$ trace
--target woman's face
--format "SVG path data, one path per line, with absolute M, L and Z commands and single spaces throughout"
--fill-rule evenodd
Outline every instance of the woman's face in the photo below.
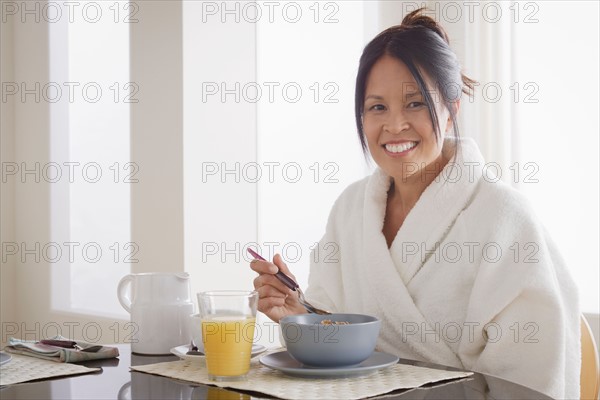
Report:
M 386 54 L 374 64 L 367 79 L 363 119 L 363 129 L 371 155 L 380 168 L 396 179 L 408 180 L 421 177 L 425 168 L 439 171 L 445 163 L 442 157 L 443 134 L 452 126 L 448 110 L 442 105 L 438 94 L 430 89 L 431 96 L 434 101 L 442 135 L 440 140 L 436 142 L 436 136 L 424 97 L 411 73 L 404 63 Z

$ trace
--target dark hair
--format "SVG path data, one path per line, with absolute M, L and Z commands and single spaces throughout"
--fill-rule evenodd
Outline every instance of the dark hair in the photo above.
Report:
M 421 8 L 405 16 L 401 24 L 387 29 L 375 37 L 364 49 L 360 61 L 356 80 L 355 97 L 355 117 L 363 152 L 367 153 L 367 145 L 364 135 L 362 120 L 364 105 L 366 85 L 369 73 L 376 62 L 385 55 L 392 56 L 405 64 L 415 79 L 419 88 L 425 99 L 436 135 L 436 141 L 440 138 L 441 134 L 434 102 L 423 77 L 422 70 L 430 77 L 441 96 L 442 103 L 449 110 L 455 137 L 458 137 L 458 128 L 455 108 L 450 104 L 460 99 L 461 93 L 471 95 L 475 82 L 462 73 L 460 64 L 455 54 L 450 47 L 448 36 L 441 26 L 433 19 L 420 13 L 425 9 Z

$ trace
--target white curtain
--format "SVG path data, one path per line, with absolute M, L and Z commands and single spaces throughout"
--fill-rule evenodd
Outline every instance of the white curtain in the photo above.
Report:
M 598 287 L 599 278 L 598 237 L 598 86 L 598 8 L 598 2 L 543 1 L 539 2 L 519 1 L 443 2 L 431 1 L 426 3 L 430 14 L 445 27 L 467 75 L 478 81 L 473 100 L 463 97 L 459 121 L 462 136 L 474 137 L 481 149 L 490 172 L 500 172 L 502 180 L 526 194 L 540 218 L 558 244 L 580 288 L 583 311 L 598 315 L 600 301 Z M 415 2 L 403 2 L 394 5 L 405 13 L 416 8 Z M 527 254 L 526 244 L 518 244 L 523 258 Z M 382 2 L 387 8 L 394 2 Z

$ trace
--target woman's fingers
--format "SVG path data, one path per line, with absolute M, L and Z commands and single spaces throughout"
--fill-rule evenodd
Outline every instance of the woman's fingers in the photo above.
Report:
M 287 293 L 291 293 L 292 289 L 286 290 L 282 289 L 287 286 L 274 276 L 279 270 L 291 278 L 295 281 L 295 277 L 291 273 L 280 255 L 276 254 L 273 259 L 273 263 L 263 260 L 252 260 L 250 264 L 251 269 L 259 274 L 259 278 L 254 281 L 255 288 L 261 287 L 259 285 L 271 284 L 276 287 Z M 277 282 L 272 279 L 267 277 L 274 277 L 277 281 Z M 265 281 L 261 280 L 264 276 Z
M 262 274 L 255 278 L 253 282 L 255 289 L 259 289 L 262 287 L 269 286 L 279 291 L 284 295 L 289 295 L 294 292 L 280 281 L 275 275 L 269 274 Z
M 266 285 L 256 289 L 259 295 L 259 299 L 271 297 L 281 299 L 284 301 L 288 297 L 288 293 L 284 293 L 270 285 Z
M 282 317 L 279 315 L 271 315 L 271 311 L 275 311 L 278 307 L 279 308 L 286 306 L 285 299 L 274 297 L 268 297 L 264 298 L 260 298 L 258 302 L 258 309 L 262 312 L 266 314 L 273 319 L 278 321 Z
M 258 273 L 258 276 L 254 279 L 253 283 L 255 290 L 259 293 L 258 309 L 266 314 L 275 321 L 279 321 L 283 317 L 287 315 L 305 312 L 304 308 L 299 304 L 297 297 L 297 293 L 281 282 L 275 274 L 280 271 L 287 275 L 295 281 L 295 277 L 291 273 L 280 255 L 276 254 L 272 263 L 264 260 L 252 260 L 250 264 L 251 269 Z
M 277 273 L 277 268 L 274 264 L 267 261 L 259 260 L 251 260 L 250 265 L 251 269 L 260 274 L 273 274 Z
M 263 260 L 251 260 L 250 265 L 251 269 L 260 274 L 276 274 L 279 270 L 291 277 L 294 278 L 287 266 L 280 255 L 276 254 L 273 259 L 273 263 Z
M 295 282 L 296 280 L 293 274 L 292 274 L 287 266 L 283 260 L 280 254 L 275 254 L 273 261 L 274 263 L 279 269 L 282 272 L 293 279 Z

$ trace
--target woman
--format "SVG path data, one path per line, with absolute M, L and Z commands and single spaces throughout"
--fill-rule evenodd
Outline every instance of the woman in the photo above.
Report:
M 356 85 L 356 119 L 363 150 L 368 150 L 379 168 L 370 176 L 349 186 L 334 204 L 318 254 L 330 254 L 331 245 L 338 250 L 334 257 L 312 261 L 306 297 L 318 307 L 334 311 L 376 315 L 383 322 L 377 349 L 405 358 L 428 361 L 489 374 L 528 386 L 558 399 L 579 397 L 580 337 L 577 290 L 560 255 L 523 196 L 486 172 L 484 161 L 474 141 L 459 138 L 456 120 L 461 93 L 472 89 L 473 81 L 461 74 L 459 63 L 441 26 L 418 10 L 406 16 L 401 25 L 382 32 L 366 46 L 361 57 Z M 278 266 L 286 275 L 291 273 L 277 254 L 272 263 L 254 260 L 250 265 L 259 275 L 253 283 L 260 296 L 259 309 L 276 322 L 286 315 L 306 312 L 298 302 L 296 294 L 274 278 Z

